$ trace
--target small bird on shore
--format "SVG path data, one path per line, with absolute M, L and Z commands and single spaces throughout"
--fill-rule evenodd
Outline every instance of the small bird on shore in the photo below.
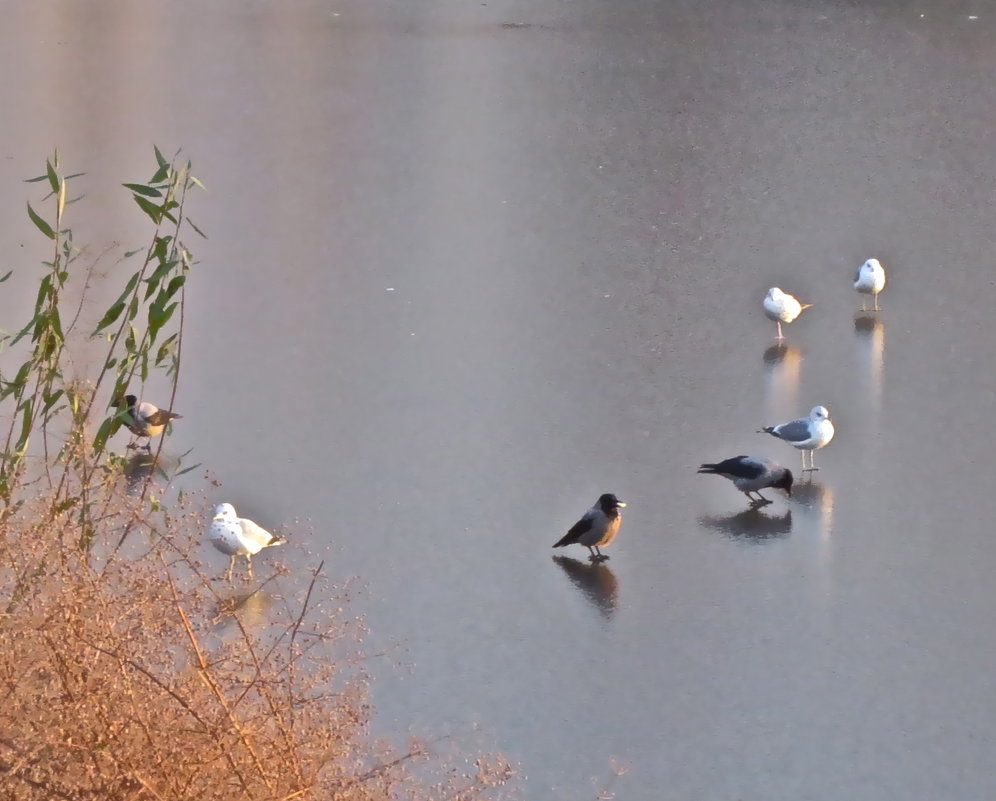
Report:
M 783 489 L 790 497 L 793 480 L 791 471 L 768 459 L 740 455 L 717 463 L 705 463 L 700 466 L 698 473 L 719 475 L 730 480 L 734 486 L 748 497 L 753 507 L 769 504 L 771 500 L 764 497 L 759 490 L 766 488 Z M 759 497 L 751 497 L 752 492 Z
M 116 408 L 125 407 L 127 414 L 122 420 L 123 424 L 139 438 L 148 438 L 151 442 L 151 437 L 160 435 L 171 420 L 182 418 L 182 415 L 161 409 L 148 402 L 139 402 L 135 395 L 126 395 L 123 399 L 119 398 L 113 401 L 111 405 Z M 151 450 L 151 445 L 146 442 L 146 446 Z
M 793 322 L 801 313 L 805 309 L 810 308 L 813 304 L 802 304 L 793 296 L 784 292 L 779 287 L 771 287 L 768 292 L 763 302 L 764 313 L 770 319 L 776 322 L 777 330 L 777 339 L 784 339 L 780 324 Z
M 553 547 L 558 548 L 573 544 L 580 544 L 588 547 L 591 561 L 602 561 L 610 558 L 602 554 L 598 548 L 608 546 L 615 538 L 623 520 L 618 509 L 627 506 L 611 493 L 607 493 L 600 496 L 594 506 L 589 509 Z
M 230 580 L 235 563 L 236 556 L 243 555 L 247 558 L 249 578 L 253 577 L 251 557 L 264 548 L 284 544 L 285 540 L 270 533 L 251 520 L 237 517 L 235 508 L 229 503 L 222 503 L 216 507 L 215 512 L 207 533 L 209 539 L 216 549 L 231 557 L 226 579 Z
M 886 272 L 877 258 L 871 258 L 858 268 L 854 281 L 854 288 L 863 295 L 871 294 L 874 300 L 873 311 L 880 311 L 877 298 L 879 294 L 884 288 L 886 281 Z M 862 299 L 862 311 L 866 311 L 866 302 Z
M 802 418 L 781 424 L 760 429 L 757 433 L 768 433 L 785 441 L 802 452 L 802 472 L 811 472 L 819 469 L 814 466 L 814 451 L 827 445 L 834 438 L 835 430 L 827 409 L 822 406 L 817 406 L 812 409 L 808 418 Z M 810 466 L 806 466 L 806 451 L 810 452 Z

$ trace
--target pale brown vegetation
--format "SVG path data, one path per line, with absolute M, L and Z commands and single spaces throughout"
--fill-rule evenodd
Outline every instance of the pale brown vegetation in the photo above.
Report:
M 253 614 L 244 587 L 234 596 L 232 586 L 205 575 L 186 555 L 198 549 L 199 517 L 143 511 L 131 536 L 142 545 L 103 559 L 92 556 L 105 547 L 113 552 L 117 534 L 146 501 L 116 506 L 104 519 L 107 540 L 95 543 L 90 555 L 64 544 L 79 541 L 70 519 L 33 522 L 29 505 L 3 524 L 0 552 L 0 754 L 1 797 L 13 799 L 344 799 L 482 799 L 507 781 L 512 771 L 500 757 L 480 762 L 478 770 L 465 776 L 450 771 L 438 781 L 414 778 L 409 762 L 428 758 L 428 750 L 416 745 L 398 751 L 370 742 L 367 684 L 356 649 L 359 626 L 347 617 L 336 591 L 318 571 L 303 580 L 299 596 L 268 606 L 264 620 Z

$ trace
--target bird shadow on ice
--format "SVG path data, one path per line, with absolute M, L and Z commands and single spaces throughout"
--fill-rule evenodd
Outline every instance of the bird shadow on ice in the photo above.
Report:
M 782 515 L 771 515 L 763 513 L 760 508 L 751 508 L 730 516 L 708 516 L 700 517 L 698 523 L 704 527 L 714 529 L 731 539 L 755 541 L 761 541 L 785 538 L 791 533 L 792 523 L 792 511 L 787 509 Z
M 574 585 L 579 588 L 583 595 L 598 611 L 605 619 L 611 619 L 617 608 L 618 590 L 618 580 L 610 568 L 603 562 L 583 562 L 570 557 L 557 555 L 551 558 L 563 570 Z

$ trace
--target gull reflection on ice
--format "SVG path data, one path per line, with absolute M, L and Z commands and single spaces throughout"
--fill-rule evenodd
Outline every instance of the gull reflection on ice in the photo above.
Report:
M 881 403 L 884 357 L 885 325 L 879 314 L 866 313 L 855 315 L 854 327 L 858 345 L 858 359 L 862 373 L 867 377 L 871 391 L 872 407 L 877 414 L 881 408 Z
M 763 352 L 764 375 L 765 413 L 771 419 L 776 419 L 782 416 L 796 414 L 799 403 L 799 387 L 801 364 L 803 354 L 801 348 L 781 342 L 770 346 Z
M 798 535 L 810 538 L 813 544 L 810 556 L 814 561 L 809 572 L 815 579 L 815 586 L 822 597 L 828 602 L 833 593 L 833 546 L 832 539 L 834 520 L 834 492 L 832 487 L 811 480 L 798 483 L 793 489 L 793 506 L 797 511 Z

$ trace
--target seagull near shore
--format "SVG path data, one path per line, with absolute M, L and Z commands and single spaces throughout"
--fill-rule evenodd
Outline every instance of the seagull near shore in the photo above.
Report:
M 573 544 L 580 544 L 588 547 L 591 561 L 604 561 L 610 557 L 601 554 L 599 548 L 609 545 L 615 539 L 623 519 L 618 509 L 627 505 L 619 500 L 614 494 L 608 493 L 600 496 L 595 505 L 589 509 L 553 547 L 558 548 Z
M 244 555 L 247 560 L 249 578 L 253 576 L 251 557 L 264 548 L 284 544 L 285 540 L 270 533 L 251 520 L 237 517 L 235 508 L 229 503 L 222 503 L 216 507 L 215 512 L 207 533 L 209 539 L 216 549 L 231 557 L 226 577 L 230 580 L 237 555 Z
M 146 445 L 151 451 L 151 437 L 160 435 L 171 420 L 182 418 L 182 415 L 162 409 L 148 402 L 138 400 L 136 396 L 130 394 L 114 400 L 111 405 L 116 408 L 125 407 L 126 415 L 122 417 L 123 424 L 139 438 L 148 438 Z
M 760 429 L 758 433 L 768 433 L 783 440 L 801 451 L 803 472 L 811 472 L 819 469 L 814 466 L 814 451 L 825 446 L 833 439 L 835 432 L 833 424 L 830 419 L 828 410 L 822 406 L 817 406 L 812 409 L 808 418 L 802 418 L 778 425 Z M 810 452 L 810 466 L 806 466 L 806 451 Z
M 770 319 L 776 322 L 777 330 L 776 339 L 784 339 L 781 328 L 782 323 L 791 323 L 799 316 L 804 309 L 810 308 L 813 304 L 802 304 L 793 296 L 784 292 L 779 287 L 771 287 L 768 292 L 763 302 L 764 313 Z
M 886 273 L 880 262 L 875 257 L 866 261 L 857 270 L 854 281 L 854 288 L 863 295 L 871 294 L 874 300 L 873 311 L 880 311 L 877 298 L 879 294 L 884 288 L 886 281 Z M 862 300 L 862 311 L 866 311 L 866 302 Z
M 791 471 L 768 459 L 741 455 L 716 463 L 703 463 L 697 472 L 701 474 L 715 474 L 731 480 L 735 487 L 746 495 L 753 507 L 769 504 L 771 500 L 762 496 L 759 490 L 766 488 L 783 489 L 790 497 L 793 480 Z M 758 498 L 751 496 L 752 491 Z

